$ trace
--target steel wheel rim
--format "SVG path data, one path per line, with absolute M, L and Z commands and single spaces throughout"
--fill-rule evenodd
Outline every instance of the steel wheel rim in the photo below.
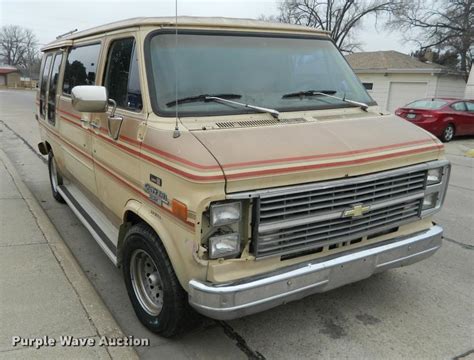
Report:
M 451 140 L 454 134 L 454 130 L 452 126 L 448 126 L 445 130 L 445 139 L 447 140 Z
M 163 284 L 155 263 L 150 255 L 146 251 L 139 249 L 133 252 L 130 262 L 130 273 L 133 289 L 138 300 L 141 306 L 149 315 L 156 316 L 160 314 L 163 306 Z
M 58 184 L 57 175 L 57 171 L 54 159 L 52 159 L 51 162 L 51 182 L 54 192 L 57 192 Z

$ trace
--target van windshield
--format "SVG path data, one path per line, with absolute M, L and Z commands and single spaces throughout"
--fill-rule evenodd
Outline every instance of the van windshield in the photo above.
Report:
M 210 94 L 235 94 L 239 96 L 239 102 L 277 110 L 281 112 L 354 106 L 334 98 L 323 96 L 284 96 L 293 93 L 304 92 L 310 90 L 328 92 L 337 96 L 364 103 L 375 104 L 341 54 L 329 39 L 313 37 L 287 37 L 264 34 L 260 35 L 200 33 L 190 33 L 180 32 L 177 41 L 174 33 L 157 33 L 149 38 L 146 48 L 146 57 L 152 103 L 155 113 L 164 116 L 175 116 L 176 82 L 178 86 L 178 98 L 182 99 Z M 221 102 L 209 101 L 186 101 L 178 104 L 179 117 L 194 116 L 254 113 L 254 110 Z

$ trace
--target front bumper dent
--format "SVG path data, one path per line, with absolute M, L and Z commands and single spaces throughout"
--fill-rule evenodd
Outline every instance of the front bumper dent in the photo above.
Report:
M 316 293 L 324 292 L 347 284 L 367 278 L 376 273 L 392 268 L 408 265 L 424 259 L 435 253 L 441 246 L 443 230 L 440 226 L 435 225 L 428 230 L 408 236 L 395 239 L 387 243 L 316 262 L 305 263 L 295 267 L 253 278 L 249 278 L 226 284 L 215 284 L 193 280 L 189 281 L 189 303 L 200 313 L 211 318 L 222 320 L 227 320 L 241 317 L 262 311 Z

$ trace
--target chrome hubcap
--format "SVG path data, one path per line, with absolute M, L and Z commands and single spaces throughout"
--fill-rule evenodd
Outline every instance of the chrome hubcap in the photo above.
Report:
M 454 133 L 454 129 L 450 126 L 446 128 L 445 133 L 445 137 L 448 141 L 449 140 L 453 137 Z
M 57 176 L 57 171 L 54 159 L 52 159 L 51 164 L 51 183 L 54 191 L 57 192 L 58 183 Z
M 163 286 L 161 278 L 158 272 L 157 267 L 151 256 L 146 251 L 139 249 L 133 252 L 130 262 L 130 271 L 132 284 L 135 294 L 143 309 L 149 314 L 156 317 L 161 312 L 163 305 Z

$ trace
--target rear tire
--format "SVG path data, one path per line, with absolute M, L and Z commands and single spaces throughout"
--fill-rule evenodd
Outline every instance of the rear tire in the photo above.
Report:
M 454 137 L 455 133 L 455 129 L 453 125 L 452 124 L 448 124 L 446 128 L 445 128 L 441 137 L 441 139 L 443 142 L 447 142 L 451 141 Z
M 48 155 L 48 163 L 49 177 L 53 198 L 60 203 L 65 203 L 64 199 L 58 191 L 58 187 L 63 184 L 63 181 L 61 176 L 57 169 L 56 163 L 52 152 L 51 149 Z
M 123 251 L 123 273 L 127 291 L 135 312 L 142 324 L 153 332 L 165 337 L 172 337 L 178 335 L 193 325 L 197 315 L 188 304 L 187 295 L 179 283 L 163 244 L 155 232 L 147 225 L 142 222 L 130 228 L 125 237 Z

